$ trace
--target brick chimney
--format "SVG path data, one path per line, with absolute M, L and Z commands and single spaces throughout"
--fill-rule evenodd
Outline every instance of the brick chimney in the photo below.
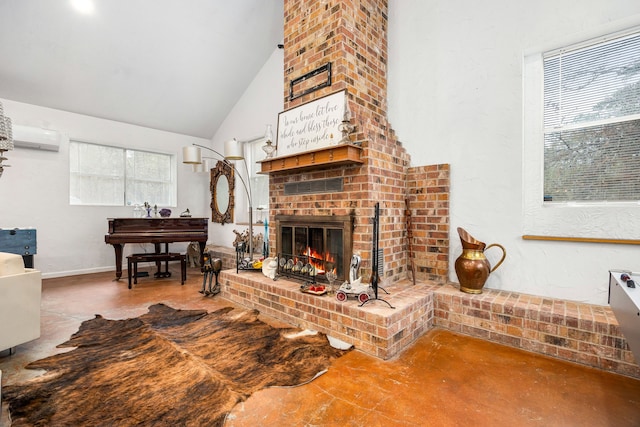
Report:
M 284 0 L 284 97 L 286 110 L 345 89 L 356 130 L 351 140 L 361 141 L 363 164 L 332 166 L 270 174 L 270 223 L 274 223 L 275 215 L 354 215 L 353 252 L 361 254 L 363 275 L 370 274 L 372 248 L 374 205 L 380 203 L 379 247 L 384 250 L 384 281 L 394 281 L 406 278 L 410 264 L 407 234 L 406 199 L 412 214 L 412 251 L 418 278 L 446 281 L 448 276 L 449 216 L 449 165 L 411 167 L 410 156 L 396 137 L 387 119 L 387 24 L 388 6 L 386 0 Z M 290 81 L 331 62 L 332 76 L 331 85 L 292 100 L 289 97 Z M 345 190 L 340 192 L 297 195 L 285 195 L 284 184 L 341 177 Z M 269 242 L 276 242 L 275 229 L 271 228 Z

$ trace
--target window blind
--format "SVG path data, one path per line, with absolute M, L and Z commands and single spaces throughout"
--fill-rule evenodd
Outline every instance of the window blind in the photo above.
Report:
M 640 201 L 640 31 L 617 38 L 572 48 L 564 48 L 544 55 L 544 201 L 562 202 L 575 201 Z
M 70 205 L 81 205 L 122 206 L 140 204 L 146 201 L 153 205 L 166 207 L 175 205 L 177 189 L 177 181 L 175 175 L 175 157 L 168 154 L 121 148 L 72 140 L 69 144 L 70 160 Z

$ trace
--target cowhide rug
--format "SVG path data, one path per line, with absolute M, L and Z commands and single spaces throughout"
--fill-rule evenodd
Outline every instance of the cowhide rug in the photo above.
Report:
M 298 385 L 312 380 L 345 352 L 331 347 L 324 335 L 295 334 L 297 329 L 277 329 L 257 319 L 258 311 L 245 311 L 228 308 L 209 313 L 203 310 L 176 310 L 161 303 L 150 307 L 148 313 L 138 318 L 123 320 L 108 320 L 99 315 L 81 324 L 79 331 L 59 347 L 78 347 L 70 351 L 30 363 L 26 368 L 43 369 L 48 372 L 22 384 L 4 386 L 3 392 L 14 426 L 216 426 L 224 424 L 225 417 L 235 404 L 248 398 L 252 393 L 265 387 Z

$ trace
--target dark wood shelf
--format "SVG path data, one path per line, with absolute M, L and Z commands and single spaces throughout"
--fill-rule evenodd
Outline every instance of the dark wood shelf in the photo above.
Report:
M 261 174 L 267 174 L 308 169 L 316 168 L 324 166 L 330 166 L 352 164 L 361 164 L 365 162 L 362 159 L 362 147 L 351 144 L 344 144 L 295 154 L 287 156 L 277 157 L 262 160 L 257 163 L 261 163 Z

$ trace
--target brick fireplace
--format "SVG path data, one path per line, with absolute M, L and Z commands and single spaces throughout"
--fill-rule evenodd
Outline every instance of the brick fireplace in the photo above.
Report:
M 351 255 L 358 254 L 362 260 L 360 272 L 366 284 L 371 276 L 373 247 L 375 206 L 379 202 L 378 233 L 378 271 L 382 270 L 379 285 L 393 297 L 393 308 L 375 301 L 365 306 L 354 300 L 339 302 L 335 297 L 310 295 L 300 291 L 301 281 L 281 276 L 275 281 L 258 274 L 225 270 L 221 273 L 222 293 L 224 297 L 296 326 L 318 330 L 345 341 L 370 354 L 386 359 L 399 353 L 433 325 L 433 286 L 447 282 L 449 265 L 449 165 L 412 166 L 410 157 L 388 123 L 386 110 L 387 16 L 387 0 L 364 0 L 356 2 L 316 0 L 284 0 L 284 85 L 285 111 L 343 90 L 356 128 L 349 144 L 341 144 L 310 155 L 275 155 L 276 160 L 262 163 L 262 171 L 269 174 L 269 225 L 269 255 L 276 256 L 284 252 L 304 253 L 312 245 L 325 261 L 327 252 L 338 261 L 337 272 L 340 279 L 346 279 Z M 331 63 L 331 85 L 295 98 L 290 97 L 290 82 Z M 411 260 L 415 265 L 417 286 L 407 279 Z M 412 246 L 409 252 L 407 211 L 411 213 Z M 340 247 L 334 245 L 336 228 L 341 230 Z M 306 237 L 298 241 L 296 233 Z M 303 89 L 314 86 L 310 82 Z
M 311 246 L 326 259 L 327 251 L 338 261 L 337 274 L 342 281 L 347 278 L 350 258 L 355 253 L 361 257 L 361 274 L 366 282 L 371 278 L 375 207 L 379 203 L 378 234 L 380 285 L 393 296 L 394 308 L 375 302 L 362 308 L 357 301 L 340 302 L 329 296 L 318 297 L 300 292 L 300 282 L 281 277 L 276 281 L 260 277 L 223 272 L 223 295 L 231 300 L 258 308 L 262 312 L 301 327 L 316 329 L 355 345 L 359 349 L 385 359 L 397 354 L 433 325 L 433 303 L 431 286 L 448 282 L 449 224 L 449 165 L 412 166 L 410 156 L 397 138 L 387 119 L 386 103 L 387 25 L 387 0 L 338 1 L 316 0 L 284 0 L 284 85 L 285 110 L 289 110 L 343 90 L 355 127 L 350 142 L 313 154 L 311 160 L 295 156 L 284 158 L 276 152 L 276 161 L 262 164 L 262 171 L 269 174 L 269 225 L 269 252 L 272 257 L 290 251 L 299 254 Z M 301 89 L 310 92 L 298 97 L 291 97 L 291 82 L 318 69 L 326 69 L 331 65 L 331 84 L 317 90 L 310 91 L 315 82 L 305 82 Z M 429 282 L 412 286 L 407 278 L 411 261 L 415 263 L 416 279 Z M 409 252 L 407 211 L 411 213 L 412 246 Z M 341 229 L 340 248 L 333 246 L 335 229 Z M 298 241 L 296 233 L 307 237 Z

